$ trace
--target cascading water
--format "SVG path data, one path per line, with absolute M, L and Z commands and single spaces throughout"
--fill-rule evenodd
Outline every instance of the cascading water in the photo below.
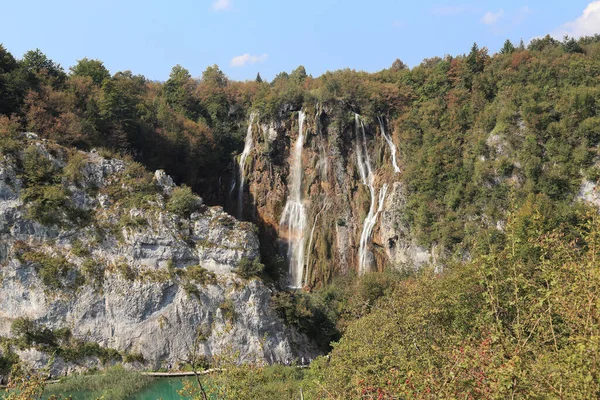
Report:
M 290 165 L 290 172 L 289 195 L 279 223 L 288 227 L 288 246 L 289 274 L 289 287 L 298 289 L 302 287 L 304 264 L 305 242 L 304 233 L 306 225 L 306 213 L 302 199 L 301 184 L 302 186 L 302 154 L 304 143 L 304 134 L 303 129 L 305 118 L 305 112 L 299 111 L 299 134 L 293 149 L 292 159 Z
M 399 173 L 401 171 L 397 164 L 396 156 L 396 152 L 397 150 L 395 145 L 389 136 L 386 134 L 385 129 L 382 118 L 378 117 L 381 132 L 390 149 L 392 157 L 392 162 L 395 173 Z
M 229 192 L 229 197 L 231 200 L 234 191 L 237 185 L 236 178 L 236 174 L 234 171 L 232 178 L 231 186 Z M 233 158 L 233 162 L 234 168 L 237 163 L 236 161 L 236 157 Z
M 329 203 L 326 199 L 320 211 L 316 214 L 312 228 L 310 233 L 308 246 L 307 249 L 306 269 L 305 274 L 304 281 L 308 283 L 308 269 L 310 266 L 310 258 L 312 251 L 312 246 L 315 229 L 316 228 L 319 216 L 325 211 L 325 209 L 329 207 Z
M 247 133 L 245 140 L 245 145 L 239 161 L 239 171 L 240 179 L 238 189 L 238 200 L 237 204 L 238 208 L 238 218 L 242 220 L 243 206 L 243 194 L 245 182 L 245 168 L 246 162 L 252 148 L 253 143 L 252 130 L 253 122 L 256 116 L 256 113 L 251 113 L 248 126 Z
M 359 274 L 365 274 L 367 266 L 367 247 L 370 242 L 372 232 L 376 222 L 379 213 L 383 210 L 383 206 L 388 187 L 387 183 L 383 185 L 379 192 L 379 197 L 376 196 L 376 192 L 370 159 L 368 151 L 364 126 L 358 114 L 355 114 L 355 127 L 356 143 L 357 163 L 362 183 L 368 186 L 371 199 L 369 210 L 364 222 L 359 245 Z M 362 134 L 362 142 L 359 137 L 359 130 Z

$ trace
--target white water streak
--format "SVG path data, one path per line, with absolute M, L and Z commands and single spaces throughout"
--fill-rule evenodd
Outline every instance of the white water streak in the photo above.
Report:
M 234 172 L 232 177 L 231 188 L 230 186 L 229 197 L 231 200 L 232 196 L 237 184 L 236 179 L 236 173 Z M 233 158 L 233 162 L 234 168 L 237 163 L 236 157 Z
M 393 166 L 395 173 L 399 173 L 401 171 L 397 164 L 396 156 L 396 152 L 397 150 L 395 145 L 389 136 L 386 134 L 385 129 L 382 118 L 378 117 L 380 128 L 382 135 L 389 146 L 391 153 Z
M 238 218 L 241 219 L 243 211 L 243 194 L 245 182 L 245 168 L 246 162 L 252 148 L 253 143 L 252 130 L 253 123 L 257 113 L 252 113 L 250 117 L 245 140 L 245 145 L 239 161 L 240 180 L 238 190 Z
M 364 221 L 359 246 L 359 275 L 365 274 L 367 267 L 367 247 L 371 241 L 371 235 L 377 220 L 378 215 L 383 209 L 385 197 L 387 193 L 388 185 L 384 183 L 377 198 L 374 183 L 374 177 L 372 170 L 366 139 L 364 125 L 358 114 L 355 114 L 355 129 L 356 141 L 357 163 L 362 183 L 368 186 L 371 199 L 369 211 Z M 362 144 L 359 136 L 359 129 L 362 134 Z
M 329 202 L 325 201 L 320 211 L 316 214 L 313 225 L 311 230 L 309 242 L 307 249 L 307 256 L 306 269 L 305 273 L 304 282 L 308 282 L 308 275 L 307 277 L 309 266 L 310 268 L 310 257 L 312 253 L 312 246 L 314 234 L 317 223 L 319 217 L 325 210 L 329 206 Z
M 305 242 L 304 233 L 306 226 L 306 213 L 302 198 L 301 186 L 302 184 L 302 154 L 304 143 L 304 134 L 303 129 L 305 118 L 305 112 L 299 111 L 299 134 L 293 149 L 292 158 L 290 165 L 290 174 L 289 195 L 283 212 L 280 221 L 280 225 L 287 225 L 288 231 L 288 249 L 289 271 L 289 287 L 298 289 L 302 288 L 303 278 L 305 249 L 304 242 Z

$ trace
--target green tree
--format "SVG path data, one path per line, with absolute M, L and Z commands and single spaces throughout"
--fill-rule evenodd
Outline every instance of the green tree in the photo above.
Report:
M 29 82 L 31 87 L 35 87 L 41 82 L 49 84 L 55 87 L 61 85 L 66 79 L 66 74 L 61 66 L 53 61 L 38 49 L 34 50 L 31 50 L 25 53 L 20 63 L 23 70 L 29 74 Z
M 0 114 L 9 115 L 17 111 L 18 106 L 22 93 L 19 89 L 20 85 L 15 82 L 14 72 L 19 66 L 16 60 L 11 53 L 6 50 L 2 44 L 0 44 Z
M 169 78 L 163 87 L 163 92 L 167 103 L 174 109 L 182 113 L 188 117 L 194 120 L 198 119 L 200 109 L 199 102 L 194 96 L 194 92 L 196 85 L 195 81 L 193 81 L 188 70 L 179 65 L 173 67 Z
M 106 135 L 110 146 L 114 148 L 124 149 L 127 148 L 128 144 L 138 140 L 137 135 L 141 124 L 138 106 L 141 104 L 141 96 L 146 89 L 146 79 L 140 75 L 134 75 L 129 71 L 115 73 L 113 77 L 104 81 L 102 85 L 102 90 L 99 105 L 99 112 L 101 119 L 102 127 L 101 131 Z
M 504 44 L 501 50 L 500 49 L 500 54 L 510 54 L 514 52 L 515 50 L 515 48 L 511 41 L 508 39 L 507 39 Z
M 569 38 L 569 36 L 565 36 L 562 45 L 564 50 L 568 53 L 584 53 L 583 49 L 578 42 L 578 41 L 573 38 L 573 37 Z
M 260 75 L 260 73 L 257 73 L 257 75 L 255 81 L 259 83 L 262 83 L 263 81 Z
M 469 68 L 472 73 L 478 73 L 483 71 L 485 65 L 484 60 L 482 52 L 484 49 L 480 50 L 477 44 L 478 43 L 474 43 L 469 54 L 466 59 L 466 62 Z
M 69 68 L 72 76 L 86 76 L 91 78 L 93 83 L 98 86 L 102 85 L 103 81 L 110 78 L 110 73 L 101 60 L 84 58 L 77 61 L 76 65 Z
M 391 67 L 392 70 L 394 71 L 398 71 L 408 69 L 407 65 L 399 59 L 396 59 L 393 63 Z
M 301 65 L 295 69 L 290 75 L 290 79 L 294 80 L 298 82 L 303 82 L 307 78 L 307 74 L 304 66 Z

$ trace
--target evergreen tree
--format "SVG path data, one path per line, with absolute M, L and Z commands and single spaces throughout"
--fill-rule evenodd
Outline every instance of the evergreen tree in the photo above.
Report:
M 257 73 L 257 75 L 255 81 L 259 83 L 262 83 L 263 81 L 260 75 L 260 73 Z
M 584 53 L 583 49 L 575 39 L 571 37 L 565 36 L 563 42 L 563 49 L 568 53 Z
M 481 50 L 479 49 L 477 43 L 474 43 L 468 56 L 467 57 L 466 62 L 469 68 L 472 73 L 478 73 L 483 71 L 484 67 L 484 61 L 482 51 L 486 49 Z
M 16 112 L 21 98 L 20 94 L 22 94 L 20 89 L 23 85 L 19 85 L 13 73 L 17 72 L 18 64 L 14 57 L 0 43 L 0 114 L 10 115 L 11 113 Z
M 29 75 L 29 82 L 31 86 L 35 86 L 43 81 L 50 84 L 59 85 L 65 81 L 66 75 L 62 67 L 50 59 L 38 49 L 34 50 L 31 50 L 25 53 L 21 62 L 21 66 Z
M 515 47 L 514 46 L 509 39 L 507 39 L 504 44 L 501 50 L 500 51 L 501 54 L 510 54 L 514 52 L 515 51 Z

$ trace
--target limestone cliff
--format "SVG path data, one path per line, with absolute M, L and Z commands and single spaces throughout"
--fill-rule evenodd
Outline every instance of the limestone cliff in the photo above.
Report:
M 255 222 L 261 229 L 262 243 L 267 251 L 285 255 L 290 241 L 288 228 L 280 221 L 290 190 L 292 151 L 300 131 L 298 113 L 306 112 L 303 128 L 301 192 L 306 214 L 306 225 L 302 233 L 304 240 L 304 285 L 312 285 L 329 281 L 333 275 L 353 270 L 360 273 L 370 270 L 382 270 L 387 267 L 413 268 L 432 261 L 432 252 L 417 245 L 403 219 L 403 211 L 407 196 L 401 183 L 402 165 L 393 142 L 398 141 L 396 133 L 386 126 L 386 118 L 371 120 L 353 113 L 346 107 L 340 105 L 293 112 L 278 120 L 262 120 L 259 116 L 253 120 L 253 148 L 245 164 L 247 180 L 245 196 L 230 196 L 230 210 L 239 209 L 238 199 L 243 199 L 243 213 L 237 217 Z
M 208 357 L 225 352 L 238 355 L 239 361 L 254 360 L 281 362 L 299 357 L 312 358 L 318 352 L 306 337 L 285 326 L 270 307 L 271 290 L 259 279 L 242 279 L 235 272 L 242 261 L 259 257 L 259 243 L 253 224 L 237 221 L 218 207 L 208 207 L 184 188 L 176 187 L 164 172 L 148 173 L 138 164 L 100 155 L 69 150 L 29 135 L 22 138 L 21 150 L 0 154 L 0 335 L 8 344 L 3 351 L 15 352 L 24 360 L 38 367 L 46 363 L 52 346 L 66 349 L 91 343 L 98 343 L 101 349 L 82 354 L 82 359 L 61 356 L 66 350 L 59 352 L 52 369 L 56 373 L 97 365 L 102 349 L 114 349 L 114 359 L 134 359 L 137 368 L 156 368 L 188 359 L 195 343 L 199 345 L 198 353 Z M 28 333 L 14 329 L 14 321 L 30 326 Z M 34 335 L 40 332 L 56 341 L 50 344 Z

